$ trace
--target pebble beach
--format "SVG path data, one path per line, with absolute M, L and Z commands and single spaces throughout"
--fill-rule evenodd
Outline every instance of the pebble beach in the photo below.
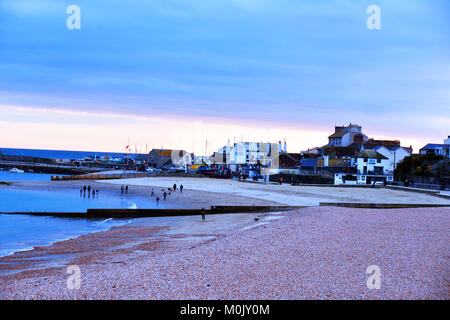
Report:
M 236 224 L 230 223 L 233 227 L 221 228 L 226 222 L 227 217 L 208 217 L 206 221 L 194 220 L 174 227 L 154 226 L 129 226 L 87 236 L 90 244 L 102 237 L 104 250 L 83 249 L 83 239 L 59 248 L 65 251 L 76 245 L 80 252 L 63 266 L 29 271 L 1 277 L 0 299 L 449 299 L 449 246 L 450 208 L 392 209 L 365 209 L 322 207 L 310 207 L 282 213 L 247 216 L 245 223 Z M 81 287 L 70 290 L 67 286 L 67 266 L 77 264 L 81 271 Z M 379 267 L 381 279 L 380 289 L 368 289 L 366 269 L 374 265 Z M 117 233 L 123 233 L 130 240 L 117 242 Z M 140 230 L 146 234 L 140 238 Z M 109 238 L 114 244 L 107 244 Z

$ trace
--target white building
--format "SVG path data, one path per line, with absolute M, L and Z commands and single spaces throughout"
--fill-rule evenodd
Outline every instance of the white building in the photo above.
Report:
M 363 143 L 368 140 L 368 137 L 362 133 L 362 127 L 358 125 L 352 124 L 351 123 L 347 126 L 335 126 L 335 133 L 334 133 L 328 137 L 330 146 L 338 146 L 342 147 L 348 146 L 354 143 Z
M 389 170 L 390 164 L 389 158 L 376 151 L 363 151 L 358 154 L 355 158 L 355 162 L 358 174 L 379 174 L 377 175 L 392 174 L 392 170 Z
M 448 138 L 444 140 L 444 144 L 446 145 L 450 145 L 450 136 L 448 136 Z
M 387 158 L 388 158 L 388 165 L 387 170 L 393 172 L 397 166 L 399 162 L 400 162 L 406 157 L 411 155 L 411 154 L 408 149 L 401 147 L 395 147 L 391 149 L 388 148 L 384 146 L 379 146 L 374 148 L 374 152 L 375 151 L 380 154 Z
M 348 173 L 336 173 L 334 181 L 335 185 L 346 184 L 380 184 L 393 181 L 393 170 L 390 169 L 392 165 L 390 159 L 377 151 L 364 151 L 359 153 L 356 157 L 352 159 L 352 164 L 355 169 L 356 167 L 356 174 Z
M 237 142 L 232 146 L 228 145 L 218 149 L 210 159 L 212 162 L 231 165 L 243 165 L 258 164 L 262 166 L 270 166 L 272 163 L 277 162 L 278 156 L 282 150 L 282 146 L 281 142 L 277 143 L 249 142 Z M 284 142 L 284 149 L 285 151 L 287 146 Z

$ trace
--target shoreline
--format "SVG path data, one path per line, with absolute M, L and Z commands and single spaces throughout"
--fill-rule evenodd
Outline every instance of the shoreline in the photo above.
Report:
M 203 190 L 191 189 L 186 186 L 181 194 L 178 190 L 167 197 L 166 201 L 163 200 L 162 189 L 172 188 L 173 183 L 166 186 L 156 185 L 136 185 L 124 182 L 117 184 L 111 184 L 106 182 L 90 180 L 79 180 L 75 181 L 16 181 L 7 186 L 5 185 L 0 185 L 0 190 L 24 190 L 57 191 L 72 192 L 78 195 L 81 189 L 84 185 L 88 185 L 100 191 L 100 198 L 105 194 L 114 197 L 126 196 L 131 197 L 136 196 L 143 199 L 147 199 L 152 208 L 155 201 L 155 197 L 150 197 L 151 188 L 154 188 L 155 195 L 160 197 L 160 205 L 164 208 L 175 208 L 196 209 L 207 208 L 213 205 L 279 205 L 279 202 L 240 195 L 223 194 L 218 192 Z M 130 186 L 127 194 L 121 194 L 120 188 L 121 184 Z
M 87 235 L 100 232 L 105 232 L 110 230 L 113 228 L 119 228 L 128 224 L 132 222 L 133 219 L 115 219 L 118 220 L 129 220 L 123 223 L 110 226 L 103 230 L 99 228 L 98 230 L 86 231 L 80 231 L 76 234 L 72 235 L 68 235 L 67 237 L 62 237 L 57 239 L 45 240 L 38 240 L 46 243 L 33 245 L 29 247 L 17 249 L 11 249 L 11 252 L 4 254 L 0 254 L 0 259 L 14 256 L 15 254 L 19 254 L 28 252 L 33 251 L 36 249 L 46 247 L 50 247 L 58 243 L 71 240 Z M 0 267 L 0 277 L 2 274 L 0 265 Z M 104 222 L 105 220 L 110 220 L 111 219 L 103 219 Z M 1 261 L 0 264 L 1 266 Z
M 184 240 L 188 243 L 195 242 L 199 243 L 222 237 L 228 232 L 240 229 L 245 230 L 261 224 L 255 223 L 267 217 L 282 215 L 285 213 L 270 212 L 272 213 L 250 213 L 227 215 L 228 214 L 208 215 L 206 221 L 201 221 L 201 217 L 194 216 L 162 217 L 131 219 L 128 223 L 118 226 L 113 226 L 106 230 L 86 233 L 62 240 L 55 241 L 48 245 L 38 245 L 29 250 L 20 250 L 9 255 L 0 257 L 0 279 L 9 279 L 35 277 L 43 276 L 51 270 L 60 268 L 68 263 L 73 264 L 84 264 L 90 262 L 93 255 L 97 258 L 104 253 L 112 254 L 123 253 L 131 253 L 136 250 L 147 250 L 151 243 L 157 244 L 152 250 L 162 245 L 167 250 L 177 240 Z M 214 228 L 206 230 L 204 226 L 211 223 L 215 224 Z M 230 224 L 225 228 L 222 223 Z
M 365 209 L 322 207 L 310 207 L 262 217 L 257 221 L 249 219 L 244 223 L 238 219 L 239 225 L 235 225 L 225 216 L 215 221 L 186 221 L 170 224 L 167 229 L 157 221 L 113 229 L 107 232 L 92 234 L 76 241 L 68 241 L 52 248 L 55 255 L 61 250 L 80 255 L 61 266 L 0 277 L 0 299 L 377 299 L 448 299 L 448 233 L 450 209 L 442 208 L 422 209 Z M 369 290 L 366 286 L 366 267 L 377 264 L 382 269 L 382 290 Z M 67 267 L 72 264 L 78 264 L 82 277 L 80 290 L 71 290 L 66 287 Z
M 450 208 L 387 209 L 365 209 L 309 206 L 305 208 L 285 212 L 207 215 L 205 222 L 198 216 L 160 217 L 132 219 L 129 224 L 83 235 L 0 258 L 0 299 L 241 299 L 340 299 L 344 298 L 395 299 L 425 298 L 440 299 L 449 297 L 446 261 Z M 307 195 L 316 198 L 315 189 L 289 186 L 241 184 L 235 185 L 220 181 L 204 180 L 204 184 L 187 187 L 189 180 L 181 180 L 186 189 L 169 199 L 171 205 L 184 205 L 196 208 L 213 204 L 286 204 L 276 200 L 303 201 Z M 116 182 L 120 184 L 75 182 L 18 182 L 0 188 L 79 191 L 80 186 L 89 184 L 101 190 L 101 194 L 120 195 L 120 185 L 128 182 L 130 195 L 145 196 L 153 188 L 160 190 L 167 180 L 137 180 Z M 369 292 L 364 288 L 367 263 L 381 265 L 386 273 L 389 291 Z M 69 290 L 66 285 L 67 267 L 74 264 L 80 267 L 83 275 L 82 290 Z M 348 198 L 358 202 L 358 190 L 334 188 L 321 197 Z M 369 189 L 365 195 L 369 200 L 383 194 L 377 189 Z M 396 291 L 394 284 L 398 279 L 402 279 L 401 288 Z M 428 195 L 419 195 L 418 200 L 435 199 Z M 343 280 L 337 280 L 335 272 L 342 273 Z M 389 190 L 394 200 L 398 195 L 394 190 Z M 338 281 L 341 287 L 335 287 L 334 281 Z M 405 203 L 411 198 L 403 197 Z
M 251 203 L 261 205 L 276 205 L 277 203 L 263 200 L 247 198 L 248 197 L 223 195 L 212 192 L 184 190 L 182 194 L 178 192 L 169 196 L 165 203 L 162 199 L 160 201 L 165 208 L 193 208 L 197 209 L 205 207 L 208 208 L 212 203 L 227 204 L 231 203 L 238 205 Z M 8 186 L 0 186 L 0 189 L 12 190 L 47 191 L 70 192 L 78 193 L 80 188 L 84 185 L 90 185 L 94 188 L 99 189 L 101 196 L 118 197 L 122 195 L 120 191 L 120 186 L 106 184 L 93 181 L 66 181 L 62 182 L 36 181 L 14 181 Z M 20 248 L 11 253 L 0 257 L 0 276 L 3 272 L 1 270 L 8 269 L 5 265 L 17 259 L 21 261 L 26 260 L 26 257 L 36 259 L 32 256 L 37 252 L 41 252 L 46 247 L 50 248 L 62 242 L 68 241 L 98 233 L 111 231 L 111 229 L 118 228 L 132 224 L 140 225 L 143 220 L 148 219 L 159 219 L 155 217 L 147 218 L 106 219 L 102 218 L 97 220 L 102 221 L 111 220 L 115 222 L 122 220 L 129 221 L 119 226 L 115 225 L 109 227 L 105 230 L 98 230 L 88 231 L 61 239 L 51 240 L 45 245 L 38 244 L 24 249 Z M 131 197 L 144 197 L 150 193 L 151 186 L 131 186 L 127 195 Z M 161 187 L 155 186 L 155 193 L 161 193 Z M 184 217 L 178 217 L 178 221 L 183 221 Z M 153 220 L 166 222 L 165 219 Z M 71 219 L 69 218 L 55 218 L 58 219 Z M 252 215 L 259 215 L 257 213 Z M 44 260 L 48 259 L 43 257 Z

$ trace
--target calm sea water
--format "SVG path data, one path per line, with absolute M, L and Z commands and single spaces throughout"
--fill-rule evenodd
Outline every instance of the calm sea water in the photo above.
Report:
M 71 238 L 88 233 L 107 230 L 115 226 L 119 226 L 129 222 L 131 220 L 115 219 L 107 219 L 99 220 L 64 218 L 48 217 L 25 215 L 0 214 L 0 256 L 11 254 L 16 251 L 27 250 L 39 245 L 48 245 L 55 242 Z M 6 187 L 0 187 L 0 212 L 28 212 L 33 211 L 84 212 L 89 208 L 155 208 L 154 200 L 130 195 L 115 195 L 100 191 L 99 197 L 91 198 L 81 196 L 77 190 L 54 191 L 48 191 L 13 189 Z
M 0 171 L 0 181 L 50 181 L 51 179 L 52 174 L 28 173 L 26 172 L 24 173 L 11 173 L 8 171 Z
M 81 151 L 54 150 L 34 149 L 28 149 L 6 148 L 0 148 L 0 151 L 5 155 L 10 155 L 27 156 L 44 158 L 55 159 L 82 159 L 86 157 L 106 157 L 107 154 L 109 157 L 118 158 L 122 158 L 126 156 L 134 158 L 140 155 L 126 152 L 122 153 L 110 152 Z
M 37 246 L 49 245 L 55 242 L 72 238 L 93 232 L 104 231 L 116 226 L 127 224 L 131 220 L 108 219 L 96 220 L 47 217 L 24 215 L 14 215 L 0 214 L 0 256 L 6 256 L 18 251 L 29 250 Z

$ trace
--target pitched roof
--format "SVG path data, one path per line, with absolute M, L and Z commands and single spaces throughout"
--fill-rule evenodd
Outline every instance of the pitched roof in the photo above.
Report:
M 388 158 L 379 153 L 375 151 L 370 150 L 366 150 L 357 154 L 356 158 L 367 158 L 384 159 L 388 159 Z
M 343 131 L 339 131 L 334 133 L 328 137 L 329 139 L 332 138 L 340 138 L 347 133 L 345 130 L 341 130 Z
M 285 153 L 284 152 L 280 154 L 279 157 L 280 166 L 285 167 L 296 167 L 300 165 L 300 163 L 301 159 L 299 154 Z
M 424 146 L 424 147 L 419 150 L 434 150 L 435 148 L 439 148 L 439 147 L 443 148 L 445 147 L 449 147 L 449 145 L 443 144 L 433 144 L 431 143 Z

